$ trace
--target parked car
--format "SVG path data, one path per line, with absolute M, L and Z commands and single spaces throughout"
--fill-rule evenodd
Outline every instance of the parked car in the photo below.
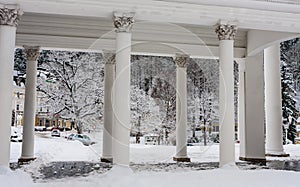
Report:
M 73 133 L 69 135 L 67 139 L 70 140 L 76 140 L 81 142 L 85 145 L 88 146 L 96 143 L 92 141 L 91 141 L 90 137 L 86 136 L 88 135 L 80 134 L 75 134 Z
M 70 134 L 67 138 L 67 140 L 75 140 L 72 138 L 76 135 L 74 133 Z
M 46 131 L 46 127 L 44 126 L 35 126 L 35 131 L 42 132 L 42 131 Z
M 157 134 L 151 134 L 153 133 L 144 135 L 145 145 L 158 145 L 159 139 L 159 135 Z
M 53 129 L 51 132 L 51 136 L 54 137 L 52 136 L 59 137 L 60 137 L 60 131 L 58 129 Z

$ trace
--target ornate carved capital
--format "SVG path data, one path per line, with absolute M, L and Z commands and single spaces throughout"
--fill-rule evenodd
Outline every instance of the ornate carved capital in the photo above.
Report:
M 104 61 L 104 64 L 115 64 L 116 62 L 115 58 L 116 56 L 116 55 L 113 51 L 103 50 L 102 53 Z
M 181 54 L 176 54 L 174 59 L 174 63 L 179 67 L 184 68 L 186 68 L 187 64 L 188 63 L 190 58 L 189 55 Z
M 117 32 L 131 32 L 134 21 L 133 17 L 134 15 L 135 14 L 131 12 L 129 13 L 124 13 L 114 12 L 113 18 L 115 30 Z
M 237 25 L 229 24 L 222 24 L 218 23 L 216 28 L 215 31 L 217 33 L 219 41 L 220 40 L 234 40 L 236 35 L 237 29 Z
M 17 8 L 15 9 L 11 9 L 4 7 L 5 8 L 0 8 L 0 25 L 7 25 L 16 27 L 17 26 L 20 19 L 20 16 L 24 13 Z
M 38 46 L 22 46 L 24 47 L 27 61 L 36 61 L 38 58 L 40 54 L 40 47 Z

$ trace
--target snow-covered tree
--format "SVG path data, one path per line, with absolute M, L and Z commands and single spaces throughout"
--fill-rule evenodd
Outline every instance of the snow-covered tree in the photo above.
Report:
M 21 48 L 17 48 L 15 51 L 14 60 L 14 75 L 13 79 L 16 85 L 19 86 L 25 85 L 25 78 L 24 74 L 26 74 L 26 59 L 25 50 Z
M 153 87 L 151 95 L 152 98 L 156 99 L 156 100 L 161 107 L 160 110 L 163 114 L 162 115 L 162 124 L 161 128 L 162 128 L 160 133 L 164 133 L 165 140 L 168 139 L 170 133 L 174 132 L 176 127 L 176 91 L 175 87 L 166 80 L 158 77 L 156 77 L 153 81 Z
M 38 76 L 38 90 L 43 93 L 46 99 L 42 99 L 46 102 L 44 104 L 49 107 L 49 111 L 54 115 L 59 114 L 64 118 L 70 119 L 80 134 L 84 128 L 87 128 L 91 122 L 96 121 L 102 116 L 103 98 L 103 64 L 101 61 L 101 54 L 78 52 L 56 51 L 44 51 L 40 60 L 40 70 L 43 70 L 45 76 Z
M 287 63 L 291 68 L 290 73 L 292 73 L 293 78 L 294 82 L 294 88 L 297 92 L 298 91 L 300 90 L 300 38 L 294 38 L 296 39 L 289 40 L 282 43 L 281 44 L 281 60 Z
M 142 120 L 135 110 L 145 110 L 147 114 L 147 103 L 143 102 L 143 100 L 149 100 L 153 99 L 159 108 L 159 116 L 158 114 L 159 121 L 156 125 L 154 131 L 164 137 L 165 142 L 167 142 L 169 135 L 174 133 L 176 126 L 176 68 L 172 58 L 166 57 L 142 56 L 132 56 L 131 75 L 132 94 L 131 96 L 133 100 L 138 97 L 142 102 L 139 109 L 136 101 L 131 104 L 133 125 L 142 126 L 141 122 Z M 193 131 L 202 127 L 204 137 L 202 138 L 207 139 L 207 135 L 210 130 L 213 123 L 217 123 L 218 117 L 218 64 L 216 60 L 196 59 L 191 59 L 191 60 L 187 68 L 188 88 L 188 123 Z
M 196 59 L 192 59 L 187 67 L 188 85 L 188 120 L 190 124 L 191 129 L 193 133 L 193 141 L 197 141 L 197 137 L 195 137 L 195 130 L 201 128 L 204 142 L 206 146 L 208 137 L 208 133 L 210 134 L 212 127 L 213 122 L 217 121 L 218 117 L 218 65 L 216 61 L 212 60 Z
M 26 72 L 26 59 L 25 50 L 21 48 L 17 48 L 15 51 L 14 60 L 14 70 L 15 70 L 21 73 L 21 74 L 25 74 Z
M 135 133 L 144 134 L 154 132 L 154 131 L 156 127 L 161 125 L 161 120 L 159 110 L 159 106 L 155 103 L 154 99 L 143 90 L 138 87 L 138 85 L 132 85 L 131 88 L 131 117 L 132 131 Z
M 295 143 L 295 139 L 297 134 L 295 121 L 296 121 L 298 114 L 298 112 L 296 108 L 296 100 L 294 99 L 295 93 L 293 86 L 294 85 L 292 77 L 292 73 L 288 72 L 290 71 L 288 65 L 284 62 L 282 62 L 281 71 L 282 83 L 281 81 L 282 89 L 282 104 L 283 120 L 283 124 L 288 124 L 287 138 L 293 142 L 294 143 Z M 287 135 L 283 134 L 283 135 L 284 143 L 286 143 L 285 136 Z M 286 133 L 285 130 L 284 133 Z
M 159 134 L 161 138 L 163 137 L 165 143 L 167 143 L 169 134 L 175 132 L 176 102 L 176 90 L 175 86 L 176 76 L 176 67 L 174 63 L 172 58 L 168 57 L 148 56 L 133 55 L 132 57 L 131 74 L 132 78 L 131 81 L 131 85 L 136 85 L 139 89 L 144 91 L 155 103 L 158 108 L 156 107 L 155 111 L 151 112 L 157 116 L 159 122 L 155 122 L 155 129 L 152 131 Z
M 288 125 L 287 134 L 287 138 L 293 142 L 294 143 L 295 143 L 295 139 L 297 135 L 296 124 L 298 113 L 299 112 L 296 107 L 296 102 L 295 97 L 296 93 L 295 88 L 296 88 L 294 79 L 295 80 L 297 80 L 297 77 L 295 68 L 295 64 L 300 66 L 300 59 L 299 57 L 296 61 L 294 60 L 298 58 L 292 57 L 294 53 L 295 52 L 292 52 L 294 49 L 295 44 L 297 44 L 298 40 L 292 40 L 281 43 L 281 75 L 282 97 L 282 104 L 283 120 L 283 124 Z M 285 129 L 283 132 L 283 141 L 285 145 L 286 143 L 286 138 L 285 140 L 286 135 Z

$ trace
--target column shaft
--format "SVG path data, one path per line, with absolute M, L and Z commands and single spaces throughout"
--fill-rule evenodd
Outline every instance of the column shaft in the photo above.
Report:
M 282 109 L 281 86 L 280 63 L 280 49 L 279 44 L 270 47 L 264 50 L 264 54 L 265 86 L 265 99 L 266 121 L 266 153 L 270 155 L 285 155 L 283 148 L 282 129 Z
M 233 57 L 233 46 L 234 40 L 220 40 L 220 46 L 219 53 L 220 57 L 219 64 L 220 78 L 219 93 L 220 101 L 219 99 L 220 113 L 220 117 L 219 121 L 220 125 L 220 165 L 221 167 L 226 164 L 233 163 L 235 162 L 234 132 L 234 92 Z
M 133 19 L 134 13 L 126 13 L 114 12 L 114 23 L 116 34 L 116 78 L 114 86 L 114 91 L 113 95 L 115 99 L 113 105 L 114 116 L 113 135 L 113 162 L 118 165 L 129 166 L 129 160 L 130 162 L 129 153 L 130 149 L 129 145 L 130 141 L 130 130 L 131 126 L 130 121 L 130 77 L 131 47 L 131 31 L 134 21 Z
M 238 94 L 238 139 L 240 142 L 244 142 L 245 136 L 244 129 L 245 131 L 245 60 L 240 60 L 239 63 L 239 75 Z M 241 155 L 241 153 L 244 152 L 244 147 L 243 145 L 242 147 L 240 143 L 240 157 Z
M 29 161 L 33 159 L 34 159 L 34 128 L 35 124 L 36 108 L 36 94 L 37 72 L 37 57 L 39 54 L 39 48 L 37 47 L 35 48 L 25 47 L 26 54 L 27 58 L 26 71 L 25 96 L 24 111 L 24 120 L 23 135 L 22 152 L 21 157 L 19 160 L 20 162 Z
M 265 162 L 265 144 L 264 140 L 265 136 L 264 129 L 264 85 L 263 78 L 264 74 L 263 69 L 263 58 L 261 54 L 256 56 L 248 56 L 245 61 L 244 84 L 244 97 L 239 99 L 240 112 L 245 111 L 238 116 L 242 117 L 238 120 L 241 122 L 240 127 L 241 138 L 240 139 L 240 160 L 260 162 Z M 241 96 L 243 91 L 241 89 Z
M 0 89 L 1 87 L 0 96 L 0 154 L 0 166 L 8 167 L 10 158 L 10 133 L 11 129 L 10 124 L 11 126 L 12 104 L 12 96 L 13 92 L 12 85 L 14 58 L 15 41 L 16 33 L 16 27 L 5 25 L 0 25 Z
M 113 110 L 113 86 L 115 78 L 115 59 L 114 54 L 103 54 L 103 56 L 107 55 L 111 55 L 110 56 L 107 60 L 105 57 L 105 62 L 104 72 L 105 70 L 104 76 L 105 74 L 104 81 L 104 119 L 103 140 L 103 149 L 101 161 L 104 162 L 112 162 L 113 157 L 112 156 L 112 132 L 114 120 L 113 115 L 114 115 Z
M 187 153 L 187 83 L 186 64 L 189 58 L 187 55 L 183 56 L 182 56 L 177 55 L 175 59 L 175 63 L 177 64 L 176 81 L 176 88 L 177 92 L 176 97 L 176 154 L 174 158 L 175 161 L 184 162 L 190 162 L 190 158 L 188 158 Z
M 113 160 L 115 164 L 129 166 L 129 152 L 130 148 L 129 146 L 130 130 L 131 126 L 130 121 L 130 70 L 131 48 L 131 33 L 125 32 L 118 32 L 116 42 L 116 69 L 115 92 L 115 101 L 114 105 L 115 117 L 115 124 L 113 128 Z

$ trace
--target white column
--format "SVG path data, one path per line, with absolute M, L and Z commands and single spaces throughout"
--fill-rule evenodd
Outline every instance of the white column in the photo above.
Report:
M 234 134 L 235 134 L 234 127 L 234 85 L 233 62 L 234 39 L 237 29 L 236 25 L 224 24 L 217 24 L 216 32 L 220 41 L 219 46 L 219 78 L 220 80 L 219 95 L 220 119 L 219 117 L 220 133 L 220 167 L 225 166 L 223 165 L 234 163 L 235 159 Z
M 240 155 L 244 156 L 245 148 L 245 72 L 245 60 L 240 59 L 238 62 L 239 66 L 239 76 L 238 95 L 238 139 L 240 142 Z
M 250 56 L 246 57 L 244 69 L 244 88 L 242 92 L 244 91 L 244 97 L 240 99 L 241 103 L 239 103 L 240 108 L 239 112 L 241 112 L 239 121 L 241 121 L 240 128 L 240 160 L 248 161 L 261 162 L 265 162 L 265 144 L 264 121 L 264 86 L 263 55 L 257 55 L 255 56 Z
M 116 34 L 116 72 L 115 89 L 114 98 L 115 96 L 114 109 L 115 113 L 114 114 L 115 123 L 113 127 L 113 162 L 118 165 L 129 166 L 129 154 L 130 130 L 131 126 L 130 121 L 130 73 L 131 51 L 131 30 L 133 23 L 133 13 L 122 13 L 114 12 L 114 23 Z
M 174 161 L 183 162 L 190 162 L 190 158 L 188 158 L 187 153 L 187 80 L 186 67 L 189 60 L 189 56 L 188 55 L 184 55 L 176 54 L 174 61 L 177 66 L 176 81 L 176 92 L 177 90 L 176 99 L 176 154 L 174 158 L 173 159 Z
M 103 140 L 103 150 L 101 160 L 101 162 L 107 162 L 111 163 L 113 161 L 112 152 L 112 132 L 114 120 L 113 115 L 114 115 L 113 110 L 113 86 L 115 78 L 115 53 L 110 52 L 106 51 L 103 51 L 103 56 L 105 65 L 104 68 L 104 119 Z
M 12 99 L 13 91 L 12 87 L 13 83 L 12 81 L 13 77 L 14 55 L 15 44 L 16 32 L 16 28 L 21 12 L 17 9 L 12 8 L 12 9 L 1 6 L 0 9 L 0 89 L 1 87 L 0 96 L 0 157 L 0 166 L 8 167 L 10 158 L 10 139 L 12 108 Z
M 265 86 L 265 101 L 266 123 L 266 155 L 271 156 L 290 156 L 283 151 L 282 127 L 282 108 L 281 85 L 280 62 L 280 48 L 278 43 L 264 50 L 264 54 Z
M 238 139 L 240 142 L 242 137 L 243 138 L 244 137 L 245 119 L 245 61 L 244 59 L 240 59 L 238 60 L 239 68 L 239 73 L 238 92 Z M 241 149 L 242 149 L 241 145 L 240 148 Z
M 38 47 L 34 47 L 24 46 L 27 61 L 26 66 L 26 73 L 25 92 L 24 115 L 23 137 L 22 148 L 22 153 L 20 159 L 19 157 L 19 162 L 26 162 L 35 159 L 34 154 L 34 128 L 35 124 L 36 106 L 36 92 L 37 70 L 37 59 L 39 56 L 40 52 L 40 48 Z

